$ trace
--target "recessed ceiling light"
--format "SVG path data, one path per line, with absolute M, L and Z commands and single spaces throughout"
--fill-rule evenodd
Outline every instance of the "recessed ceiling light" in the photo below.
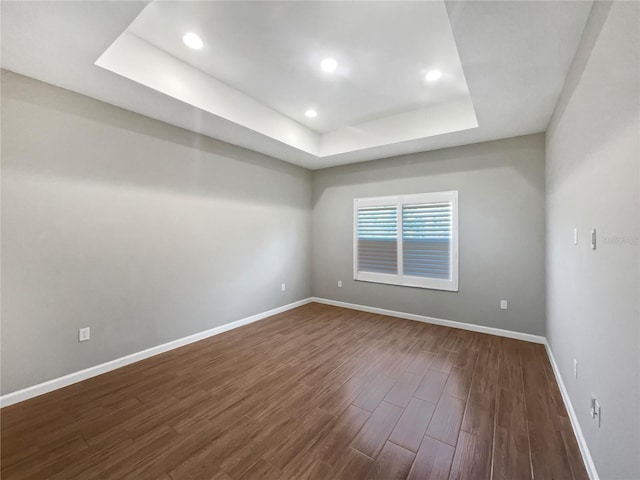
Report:
M 317 113 L 315 110 L 311 109 L 310 109 L 306 111 L 305 114 L 306 117 L 313 118 L 317 117 Z
M 321 67 L 323 71 L 327 72 L 331 72 L 335 71 L 338 65 L 337 61 L 335 59 L 331 58 L 325 58 L 321 63 Z
M 430 82 L 436 81 L 442 77 L 442 72 L 438 70 L 433 70 L 429 72 L 428 72 L 426 76 L 426 80 Z
M 185 45 L 192 49 L 198 50 L 203 47 L 203 42 L 200 37 L 196 34 L 191 32 L 187 32 L 182 38 Z

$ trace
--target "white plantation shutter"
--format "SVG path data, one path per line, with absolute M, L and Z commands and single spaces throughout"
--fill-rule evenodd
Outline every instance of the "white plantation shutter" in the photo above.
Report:
M 424 194 L 358 199 L 354 199 L 354 279 L 366 281 L 454 291 L 458 291 L 458 246 L 457 191 Z
M 452 203 L 442 203 L 403 205 L 403 267 L 404 275 L 443 279 L 450 279 L 451 273 Z
M 364 207 L 357 210 L 357 219 L 358 267 L 360 271 L 390 274 L 397 274 L 398 266 L 397 258 L 398 216 L 397 206 L 391 206 Z

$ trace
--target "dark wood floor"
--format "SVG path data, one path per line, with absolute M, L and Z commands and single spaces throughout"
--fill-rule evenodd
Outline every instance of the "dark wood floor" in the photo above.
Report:
M 3 479 L 213 479 L 217 480 L 274 479 L 385 479 L 588 479 L 546 352 L 541 345 L 311 303 L 299 308 L 1 410 L 1 471 Z

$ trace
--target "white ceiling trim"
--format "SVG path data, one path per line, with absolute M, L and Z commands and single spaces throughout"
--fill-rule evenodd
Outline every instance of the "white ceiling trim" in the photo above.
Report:
M 441 33 L 436 46 L 415 45 L 424 55 L 442 59 L 446 58 L 448 80 L 455 86 L 456 96 L 433 101 L 423 107 L 389 115 L 384 111 L 371 120 L 341 127 L 325 133 L 318 133 L 216 78 L 187 60 L 193 53 L 182 45 L 176 50 L 172 44 L 172 54 L 136 34 L 139 29 L 151 36 L 155 33 L 159 43 L 166 43 L 166 31 L 180 31 L 180 27 L 172 24 L 172 18 L 189 10 L 190 16 L 205 16 L 217 13 L 215 2 L 197 4 L 196 8 L 175 10 L 176 6 L 156 1 L 150 3 L 96 61 L 96 65 L 237 125 L 246 128 L 318 158 L 341 155 L 361 150 L 369 149 L 479 127 L 451 30 L 443 0 L 435 0 L 417 7 L 416 13 L 428 14 L 431 28 Z M 268 31 L 286 30 L 288 24 L 281 17 L 280 24 L 264 27 Z M 286 8 L 279 6 L 281 15 L 293 10 L 299 14 L 300 6 L 292 3 Z M 394 59 L 377 58 L 378 68 L 382 69 Z M 233 17 L 239 24 L 247 24 L 241 14 Z M 372 79 L 364 86 L 375 89 L 378 85 Z M 290 81 L 287 75 L 281 75 L 281 84 Z M 380 42 L 385 43 L 385 33 L 380 33 Z M 185 21 L 196 25 L 197 19 L 191 18 Z M 341 9 L 333 7 L 332 13 L 338 15 Z M 218 48 L 228 47 L 221 39 Z M 416 64 L 416 77 L 421 73 Z M 247 16 L 247 10 L 238 10 Z M 399 33 L 391 31 L 386 36 Z
M 126 30 L 100 57 L 95 63 L 99 66 L 197 108 L 316 156 L 319 156 L 319 137 L 316 133 L 229 86 L 146 42 Z

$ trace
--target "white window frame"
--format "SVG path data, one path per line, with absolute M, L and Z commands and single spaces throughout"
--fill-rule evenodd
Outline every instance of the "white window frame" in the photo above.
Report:
M 458 291 L 459 264 L 458 191 L 445 191 L 428 193 L 379 197 L 361 198 L 354 199 L 353 214 L 353 280 L 360 281 L 451 291 Z M 406 204 L 423 204 L 449 202 L 452 206 L 451 255 L 451 279 L 440 279 L 403 275 L 403 223 L 402 206 Z M 374 206 L 396 206 L 398 213 L 397 264 L 398 274 L 390 274 L 358 271 L 358 208 Z

